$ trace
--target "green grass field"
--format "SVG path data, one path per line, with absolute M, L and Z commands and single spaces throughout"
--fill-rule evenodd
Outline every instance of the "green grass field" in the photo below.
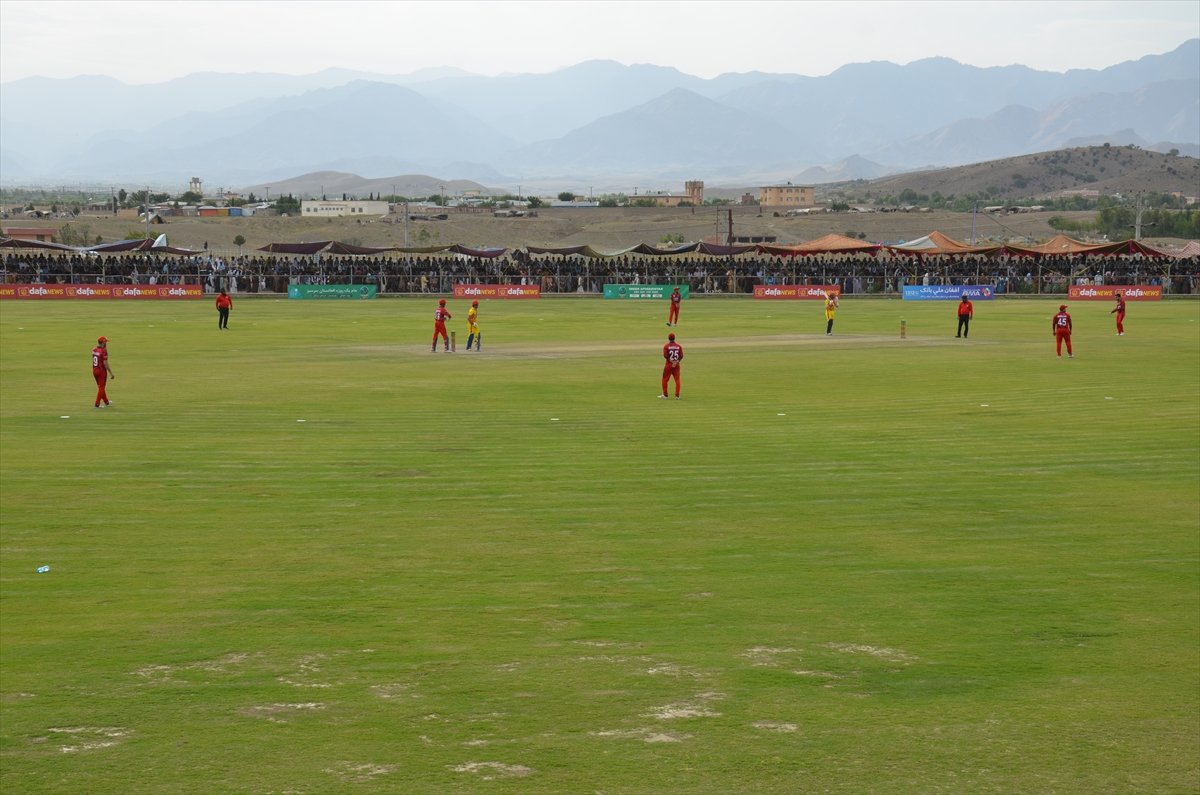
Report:
M 682 306 L 683 400 L 658 401 L 666 303 L 562 299 L 484 303 L 484 353 L 464 353 L 466 302 L 451 300 L 459 353 L 430 355 L 433 299 L 315 302 L 238 298 L 228 332 L 218 332 L 212 302 L 6 302 L 0 310 L 0 790 L 6 793 L 1183 793 L 1200 791 L 1200 302 L 1131 303 L 1126 337 L 1115 337 L 1109 302 L 1074 303 L 1076 358 L 1055 359 L 1049 321 L 1059 300 L 978 302 L 970 340 L 953 339 L 955 302 L 844 301 L 831 339 L 818 302 L 693 299 Z M 100 333 L 110 337 L 113 408 L 95 411 L 88 353 Z

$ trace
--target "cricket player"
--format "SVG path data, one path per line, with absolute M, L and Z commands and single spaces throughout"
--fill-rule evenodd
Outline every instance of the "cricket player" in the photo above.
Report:
M 1060 359 L 1062 355 L 1061 351 L 1064 340 L 1065 341 L 1068 353 L 1068 358 L 1073 358 L 1071 339 L 1072 329 L 1072 320 L 1066 305 L 1060 305 L 1058 313 L 1053 317 L 1052 324 L 1052 329 L 1056 339 L 1056 349 L 1057 355 Z
M 956 338 L 960 337 L 964 338 L 968 337 L 970 320 L 973 318 L 973 305 L 966 293 L 963 293 L 958 308 L 958 329 L 956 334 Z
M 665 362 L 661 383 L 662 393 L 658 397 L 662 399 L 668 399 L 668 388 L 669 380 L 673 377 L 675 385 L 675 399 L 680 399 L 680 371 L 683 355 L 683 349 L 675 340 L 675 333 L 669 333 L 668 341 L 663 348 L 663 355 Z
M 95 401 L 95 408 L 104 408 L 110 406 L 111 402 L 106 393 L 106 383 L 109 377 L 115 378 L 108 361 L 107 338 L 102 336 L 97 339 L 97 345 L 92 350 L 92 370 L 98 389 Z
M 1126 303 L 1122 293 L 1118 292 L 1116 295 L 1116 306 L 1109 314 L 1116 314 L 1116 327 L 1118 336 L 1124 335 L 1123 323 L 1126 313 Z
M 682 297 L 680 292 L 680 288 L 676 286 L 670 296 L 670 304 L 668 320 L 666 324 L 669 327 L 678 325 L 679 314 Z
M 477 323 L 479 301 L 474 299 L 468 312 L 467 320 L 469 334 L 466 349 L 469 352 L 472 348 L 472 343 L 475 342 L 477 352 L 481 351 L 481 337 Z
M 826 335 L 831 337 L 835 315 L 839 304 L 838 293 L 831 294 L 825 291 L 825 317 L 827 321 Z
M 446 320 L 451 319 L 452 315 L 446 308 L 446 299 L 439 299 L 438 309 L 435 312 L 435 327 L 432 342 L 431 352 L 436 352 L 436 347 L 439 336 L 443 339 L 444 343 L 445 352 L 450 352 L 449 342 L 449 338 L 445 323 Z

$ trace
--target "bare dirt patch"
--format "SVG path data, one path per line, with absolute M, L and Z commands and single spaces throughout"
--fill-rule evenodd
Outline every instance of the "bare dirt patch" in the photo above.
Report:
M 63 753 L 72 753 L 92 751 L 114 746 L 118 744 L 132 733 L 129 729 L 118 727 L 55 727 L 48 730 L 52 735 L 60 736 L 64 742 L 58 749 Z
M 240 711 L 245 716 L 263 719 L 276 723 L 286 723 L 288 717 L 305 712 L 317 711 L 325 709 L 326 705 L 318 702 L 307 702 L 305 703 L 280 703 L 256 706 L 245 708 Z
M 750 648 L 743 652 L 739 656 L 748 660 L 752 666 L 761 667 L 776 667 L 780 664 L 779 657 L 783 655 L 798 654 L 799 650 L 792 648 L 776 648 L 759 646 Z
M 919 658 L 901 650 L 861 644 L 829 643 L 824 647 L 849 654 L 863 654 L 882 659 L 895 663 L 910 664 L 918 660 Z
M 347 783 L 366 783 L 380 776 L 392 774 L 397 769 L 397 765 L 391 764 L 358 763 L 340 762 L 335 767 L 327 768 L 323 771 L 330 774 Z
M 513 765 L 497 762 L 469 762 L 454 766 L 448 766 L 455 772 L 477 774 L 482 780 L 489 781 L 501 778 L 516 778 L 528 776 L 535 772 L 531 768 L 521 765 Z
M 173 680 L 190 671 L 200 671 L 210 673 L 230 673 L 232 668 L 243 665 L 260 655 L 243 652 L 233 652 L 211 660 L 202 660 L 190 663 L 176 664 L 153 664 L 144 666 L 134 671 L 135 674 L 154 682 L 165 682 Z
M 784 733 L 791 733 L 797 731 L 798 727 L 795 724 L 763 720 L 752 724 L 754 727 L 759 729 Z

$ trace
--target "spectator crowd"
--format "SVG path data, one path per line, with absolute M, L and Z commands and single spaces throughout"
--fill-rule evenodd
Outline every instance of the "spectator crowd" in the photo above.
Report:
M 384 293 L 450 293 L 455 284 L 472 283 L 538 285 L 543 293 L 601 293 L 605 284 L 681 284 L 700 294 L 739 294 L 752 292 L 755 285 L 821 284 L 839 286 L 843 294 L 888 294 L 900 292 L 903 285 L 989 284 L 1000 293 L 1063 293 L 1068 284 L 1161 284 L 1167 293 L 1192 294 L 1200 291 L 1198 259 L 1151 258 L 1140 255 L 1046 255 L 1042 257 L 961 255 L 866 255 L 772 256 L 752 253 L 729 257 L 698 255 L 655 256 L 625 255 L 604 258 L 531 253 L 518 249 L 492 259 L 458 254 L 383 256 L 314 255 L 180 256 L 148 252 L 104 255 L 12 250 L 0 256 L 0 273 L 5 283 L 200 284 L 208 291 L 285 293 L 289 284 L 374 284 Z

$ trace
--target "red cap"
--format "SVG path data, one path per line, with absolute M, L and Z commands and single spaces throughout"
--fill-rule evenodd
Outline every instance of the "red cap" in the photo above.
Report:
M 669 333 L 668 338 L 670 341 L 674 341 L 676 337 L 674 333 Z
M 98 344 L 103 344 L 107 342 L 107 338 L 104 336 L 102 336 L 97 339 Z
M 440 299 L 439 301 L 439 305 L 443 305 L 443 307 L 446 303 L 446 300 L 444 299 Z
M 1068 308 L 1067 307 L 1066 305 L 1060 305 L 1060 311 L 1064 311 Z
M 475 301 L 472 301 L 472 306 L 478 306 L 479 302 L 477 300 L 473 300 Z

